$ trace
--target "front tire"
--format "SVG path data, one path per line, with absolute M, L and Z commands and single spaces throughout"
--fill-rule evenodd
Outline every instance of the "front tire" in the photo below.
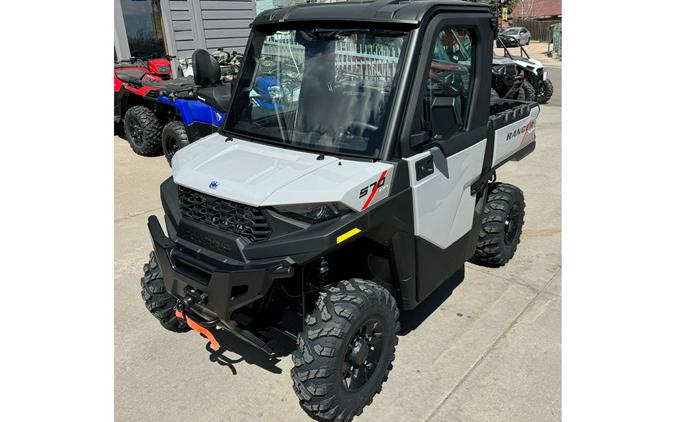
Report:
M 515 254 L 524 223 L 525 207 L 523 192 L 515 186 L 504 183 L 495 183 L 490 189 L 487 200 L 484 205 L 480 231 L 476 249 L 470 261 L 476 264 L 489 267 L 500 267 L 505 265 Z
M 298 348 L 292 356 L 295 367 L 290 371 L 295 391 L 304 411 L 312 418 L 323 421 L 350 421 L 353 417 L 362 413 L 364 407 L 371 403 L 375 394 L 379 393 L 391 369 L 398 340 L 397 335 L 400 326 L 398 321 L 399 313 L 395 300 L 386 288 L 370 281 L 359 279 L 349 279 L 341 282 L 322 293 L 312 314 L 307 317 L 305 328 L 298 337 Z
M 177 302 L 176 298 L 167 292 L 164 283 L 163 277 L 156 261 L 154 250 L 150 255 L 150 259 L 148 263 L 144 265 L 144 275 L 141 279 L 141 295 L 149 312 L 156 318 L 165 329 L 176 332 L 186 332 L 190 330 L 185 321 L 176 317 L 174 308 Z
M 189 139 L 185 127 L 182 122 L 174 120 L 166 124 L 163 130 L 161 139 L 163 152 L 170 165 L 173 156 L 178 150 L 188 145 L 189 143 Z
M 554 88 L 552 83 L 549 79 L 545 79 L 541 85 L 539 92 L 537 96 L 537 100 L 540 104 L 544 104 L 549 101 L 553 94 Z
M 129 108 L 125 114 L 124 119 L 124 126 L 125 134 L 133 151 L 137 154 L 143 156 L 158 156 L 162 154 L 160 142 L 161 127 L 158 118 L 149 108 L 140 105 Z

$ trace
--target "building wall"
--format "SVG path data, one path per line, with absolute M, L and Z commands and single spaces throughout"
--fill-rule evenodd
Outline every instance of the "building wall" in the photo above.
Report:
M 256 14 L 256 5 L 255 0 L 160 0 L 162 15 L 162 21 L 168 53 L 177 56 L 181 59 L 190 57 L 193 51 L 198 48 L 204 48 L 212 51 L 218 48 L 223 48 L 229 51 L 235 50 L 243 53 L 250 30 L 249 26 Z M 130 55 L 122 11 L 119 0 L 114 0 L 115 20 L 114 24 L 115 36 L 115 51 L 118 59 L 128 59 Z
M 170 52 L 181 59 L 190 57 L 193 51 L 198 48 L 212 50 L 223 48 L 229 51 L 236 50 L 240 52 L 244 51 L 249 31 L 249 25 L 255 17 L 255 0 L 162 0 L 162 9 L 166 33 Z

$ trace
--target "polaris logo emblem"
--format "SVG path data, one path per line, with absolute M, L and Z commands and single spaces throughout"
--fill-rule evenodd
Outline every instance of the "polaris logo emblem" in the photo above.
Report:
M 219 183 L 218 182 L 214 180 L 215 181 L 211 181 L 210 185 L 209 183 L 209 188 L 215 190 L 219 185 Z
M 210 248 L 228 253 L 232 253 L 232 248 L 228 244 L 223 241 L 213 238 L 205 234 L 199 233 L 191 230 L 187 228 L 183 228 L 179 234 L 187 240 L 200 245 Z
M 531 121 L 526 125 L 514 130 L 511 132 L 509 132 L 506 138 L 506 142 L 522 134 L 526 134 L 528 131 L 534 127 L 534 121 Z

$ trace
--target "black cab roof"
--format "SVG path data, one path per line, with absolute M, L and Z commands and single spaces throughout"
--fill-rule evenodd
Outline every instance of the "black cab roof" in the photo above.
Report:
M 452 12 L 483 12 L 492 17 L 488 4 L 465 2 L 467 1 L 433 0 L 375 0 L 368 1 L 329 3 L 316 3 L 300 4 L 283 8 L 270 9 L 259 14 L 252 23 L 252 27 L 296 22 L 319 21 L 323 22 L 346 21 L 361 23 L 378 23 L 416 25 L 433 9 L 439 7 Z

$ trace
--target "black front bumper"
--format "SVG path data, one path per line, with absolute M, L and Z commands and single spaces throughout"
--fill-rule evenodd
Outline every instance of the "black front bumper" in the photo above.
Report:
M 288 278 L 294 276 L 294 265 L 286 259 L 256 263 L 243 263 L 232 260 L 216 261 L 206 257 L 200 257 L 200 251 L 187 250 L 178 245 L 164 234 L 157 217 L 153 215 L 148 218 L 148 226 L 152 240 L 157 262 L 162 273 L 167 291 L 179 300 L 179 304 L 185 305 L 184 311 L 189 314 L 198 316 L 202 322 L 213 323 L 218 321 L 229 322 L 232 312 L 265 296 L 275 279 Z

